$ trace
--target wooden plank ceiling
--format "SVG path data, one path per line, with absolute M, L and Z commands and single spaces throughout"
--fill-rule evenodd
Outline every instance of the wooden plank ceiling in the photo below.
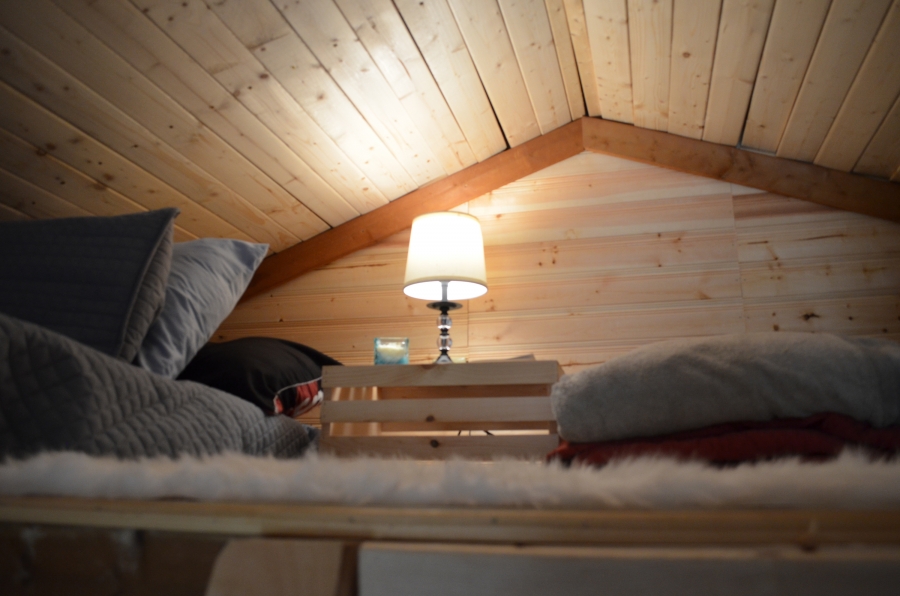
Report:
M 586 115 L 885 179 L 900 179 L 900 0 L 276 0 L 0 0 L 0 220 L 128 213 L 167 206 L 180 207 L 176 238 L 231 237 L 268 243 L 276 253 Z

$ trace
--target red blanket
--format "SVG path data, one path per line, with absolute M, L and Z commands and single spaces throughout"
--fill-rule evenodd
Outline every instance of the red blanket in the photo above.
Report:
M 737 463 L 786 456 L 798 456 L 810 459 L 822 459 L 835 456 L 846 446 L 858 446 L 880 454 L 892 454 L 900 452 L 900 426 L 878 429 L 844 415 L 833 413 L 822 413 L 807 418 L 797 419 L 780 419 L 764 422 L 738 422 L 716 425 L 696 430 L 658 436 L 596 443 L 570 443 L 564 440 L 547 458 L 603 465 L 616 458 L 650 455 L 668 456 L 686 459 L 699 459 L 717 463 Z

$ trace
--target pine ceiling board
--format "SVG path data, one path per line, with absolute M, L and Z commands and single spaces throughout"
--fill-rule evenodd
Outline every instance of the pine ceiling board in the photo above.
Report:
M 219 183 L 156 137 L 152 133 L 20 41 L 0 26 L 0 45 L 8 51 L 0 54 L 0 79 L 82 131 L 167 183 L 234 226 L 237 239 L 267 241 L 275 252 L 291 243 L 290 237 L 283 231 L 272 233 L 269 227 L 270 220 L 259 210 L 243 202 L 229 189 Z
M 418 185 L 423 185 L 446 175 L 441 164 L 393 91 L 337 7 L 332 0 L 293 0 L 279 5 L 282 14 L 360 112 Z
M 900 94 L 900 61 L 897 56 L 900 51 L 900 0 L 895 0 L 890 8 L 848 93 L 814 161 L 818 165 L 848 171 L 854 167 L 883 120 Z
M 148 210 L 176 207 L 182 210 L 177 223 L 195 236 L 211 236 L 228 237 L 241 233 L 238 229 L 206 210 L 173 188 L 50 112 L 6 85 L 0 82 L 0 105 L 5 106 L 0 112 L 0 126 L 50 155 L 94 180 L 98 187 L 107 186 Z
M 47 191 L 5 170 L 0 167 L 0 202 L 24 213 L 35 219 L 46 219 L 72 217 L 84 217 L 92 215 L 88 211 L 63 199 L 55 194 Z
M 890 4 L 890 0 L 833 0 L 830 9 L 802 84 L 776 152 L 777 156 L 809 162 L 813 161 L 833 122 Z
M 674 2 L 673 21 L 669 105 L 668 132 L 700 140 L 703 134 L 713 60 L 716 44 L 722 0 L 693 0 L 689 2 Z
M 151 21 L 126 0 L 54 0 L 58 6 L 112 49 L 298 200 L 330 225 L 336 225 L 359 213 L 241 103 Z
M 253 2 L 242 0 L 237 2 L 217 2 L 210 7 L 253 56 L 275 79 L 302 109 L 295 116 L 304 120 L 308 138 L 299 150 L 315 162 L 317 169 L 357 212 L 365 213 L 415 188 L 416 184 L 390 151 L 272 4 L 265 0 Z M 330 159 L 323 159 L 314 148 L 316 144 L 326 148 Z M 338 164 L 344 164 L 340 171 L 331 171 Z
M 86 175 L 58 160 L 54 157 L 28 143 L 7 130 L 0 128 L 0 167 L 30 183 L 75 205 L 94 215 L 112 216 L 147 211 L 143 207 Z
M 630 54 L 631 58 L 634 122 L 636 126 L 664 131 L 668 131 L 671 50 L 673 19 L 673 0 L 629 0 L 628 7 Z
M 571 121 L 565 87 L 548 14 L 543 0 L 499 0 L 500 10 L 511 40 L 542 135 Z
M 738 144 L 744 124 L 775 0 L 724 0 L 721 14 L 702 140 L 734 146 Z
M 414 0 L 395 0 L 395 4 L 419 49 L 478 161 L 483 160 L 505 149 L 507 145 L 471 57 L 465 47 L 465 43 L 446 0 L 433 0 L 427 3 Z
M 601 115 L 605 119 L 628 123 L 634 123 L 628 23 L 626 0 L 584 0 L 585 21 L 591 48 L 594 68 L 597 80 L 601 109 Z
M 236 200 L 264 215 L 258 226 L 267 232 L 266 242 L 292 243 L 321 231 L 325 224 L 295 199 L 281 187 L 111 50 L 48 0 L 34 0 L 25 12 L 0 3 L 0 17 L 10 30 L 106 100 L 120 109 L 216 181 L 227 187 Z
M 31 220 L 32 218 L 27 215 L 8 206 L 2 202 L 0 198 L 0 221 L 4 222 L 23 221 Z
M 336 0 L 337 4 L 418 128 L 429 143 L 447 173 L 453 173 L 476 162 L 474 155 L 400 15 L 391 0 Z
M 582 0 L 563 0 L 581 85 L 587 110 L 589 116 L 601 116 L 601 108 L 597 76 L 594 67 L 592 53 L 586 25 L 584 9 Z
M 541 134 L 539 122 L 529 98 L 528 91 L 505 24 L 496 0 L 450 0 L 450 5 L 461 32 L 504 133 L 511 147 L 515 147 Z
M 353 194 L 357 182 L 356 171 L 345 155 L 313 121 L 280 84 L 254 57 L 234 35 L 202 1 L 170 2 L 166 0 L 136 0 L 135 5 L 201 66 L 205 69 L 239 102 L 277 136 L 334 190 L 343 197 Z M 357 215 L 358 211 L 345 200 L 329 204 L 331 219 L 345 221 Z M 328 224 L 320 220 L 316 233 L 328 228 Z M 301 238 L 306 239 L 315 234 L 306 234 Z
M 898 98 L 867 147 L 859 161 L 854 168 L 854 172 L 887 178 L 891 178 L 900 165 L 900 96 Z
M 827 15 L 830 2 L 819 0 L 800 0 L 793 2 L 776 2 L 753 93 L 742 140 L 743 146 L 775 153 L 786 125 Z
M 574 120 L 585 116 L 585 102 L 574 51 L 564 4 L 564 0 L 545 0 L 546 9 L 550 22 L 553 38 L 568 101 L 570 117 Z

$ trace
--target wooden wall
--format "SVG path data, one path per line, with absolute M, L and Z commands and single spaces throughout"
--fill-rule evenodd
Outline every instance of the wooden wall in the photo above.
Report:
M 453 314 L 453 355 L 474 361 L 533 354 L 540 359 L 557 359 L 568 372 L 599 363 L 648 343 L 671 338 L 763 331 L 826 331 L 900 339 L 900 225 L 860 215 L 612 157 L 586 152 L 500 189 L 460 207 L 481 219 L 486 245 L 489 292 Z M 408 231 L 240 305 L 216 334 L 220 341 L 254 334 L 281 337 L 310 345 L 348 364 L 371 364 L 374 336 L 410 336 L 411 362 L 428 362 L 437 356 L 435 314 L 420 301 L 406 298 L 402 292 Z

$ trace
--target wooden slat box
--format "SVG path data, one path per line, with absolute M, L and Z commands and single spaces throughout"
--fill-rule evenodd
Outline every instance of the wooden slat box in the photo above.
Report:
M 320 446 L 323 452 L 341 455 L 399 455 L 422 459 L 444 459 L 455 456 L 470 459 L 489 460 L 500 457 L 542 458 L 558 445 L 558 438 L 549 400 L 550 389 L 562 372 L 556 361 L 515 361 L 430 365 L 329 366 L 323 368 L 323 386 L 327 392 L 321 411 L 322 435 Z

